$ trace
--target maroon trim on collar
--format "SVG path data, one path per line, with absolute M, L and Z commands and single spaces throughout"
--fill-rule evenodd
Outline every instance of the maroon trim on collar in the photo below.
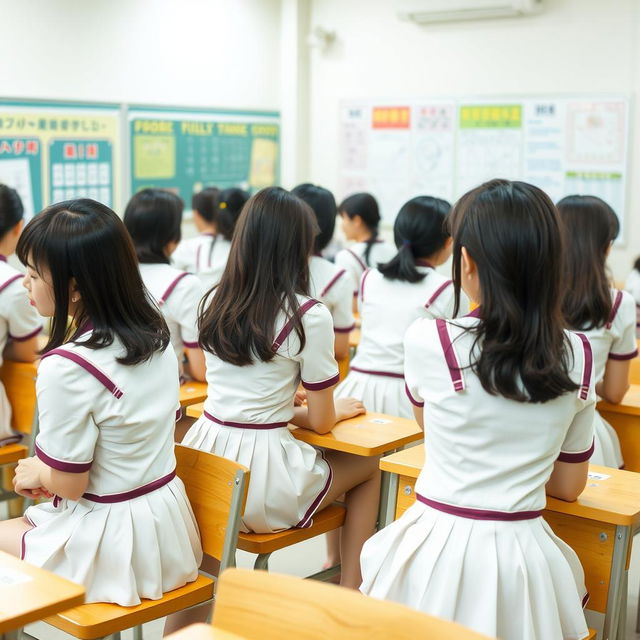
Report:
M 56 470 L 69 473 L 83 473 L 90 470 L 93 461 L 85 462 L 75 462 L 60 460 L 52 457 L 43 451 L 36 440 L 34 447 L 35 454 L 39 460 L 40 460 L 48 466 Z
M 1 292 L 14 282 L 25 277 L 21 274 L 17 274 L 13 276 L 12 276 L 6 281 L 2 284 L 0 286 L 0 292 Z
M 590 459 L 594 451 L 595 445 L 595 437 L 590 447 L 586 451 L 578 452 L 563 452 L 561 451 L 557 459 L 557 461 L 568 463 L 579 463 L 587 461 Z
M 232 421 L 227 421 L 221 420 L 212 415 L 205 410 L 204 409 L 203 414 L 206 418 L 215 423 L 224 426 L 244 429 L 259 430 L 266 430 L 286 427 L 288 424 L 287 422 L 267 423 L 243 423 Z
M 330 290 L 346 271 L 342 269 L 332 278 L 320 293 L 320 297 L 324 297 L 328 292 Z
M 416 492 L 416 499 L 426 505 L 439 511 L 460 517 L 477 520 L 502 521 L 517 521 L 535 519 L 541 516 L 543 512 L 542 510 L 511 512 L 478 509 L 452 505 L 433 500 L 422 495 Z
M 61 357 L 69 359 L 79 365 L 100 382 L 115 398 L 120 399 L 124 392 L 103 372 L 90 362 L 78 354 L 61 348 L 57 348 L 48 352 L 42 356 L 42 360 L 53 355 L 57 355 Z
M 71 338 L 71 341 L 74 341 L 81 336 L 86 333 L 93 330 L 94 328 L 93 324 L 91 320 L 87 320 L 84 324 L 78 327 Z
M 446 321 L 440 318 L 436 318 L 436 324 L 439 337 L 454 389 L 456 392 L 463 391 L 465 387 L 464 382 L 455 351 L 449 335 Z
M 370 370 L 352 366 L 349 370 L 354 371 L 361 373 L 377 376 L 389 377 L 394 378 L 404 379 L 404 374 L 400 373 L 380 371 L 376 370 Z
M 609 329 L 611 328 L 621 303 L 623 295 L 622 291 L 616 291 L 616 296 L 608 319 L 606 324 L 606 328 Z
M 367 269 L 367 265 L 364 262 L 355 252 L 350 249 L 346 249 L 346 251 L 352 255 L 363 270 L 363 271 Z
M 326 389 L 333 386 L 339 382 L 339 373 L 338 373 L 324 381 L 312 383 L 303 381 L 301 381 L 302 386 L 307 390 L 313 391 L 317 391 Z
M 293 317 L 287 321 L 282 329 L 277 336 L 272 345 L 272 349 L 275 353 L 282 345 L 293 329 L 294 322 Z M 296 314 L 301 318 L 310 309 L 316 305 L 321 303 L 317 300 L 310 298 L 297 309 Z
M 361 302 L 364 302 L 364 288 L 365 282 L 367 278 L 371 271 L 370 267 L 369 269 L 366 269 L 362 275 L 360 283 L 360 296 Z
M 38 328 L 25 335 L 21 336 L 15 336 L 9 333 L 9 338 L 14 341 L 18 342 L 22 342 L 30 339 L 38 335 L 42 330 L 42 326 L 39 326 Z
M 189 275 L 189 272 L 183 272 L 174 279 L 159 300 L 159 305 L 163 305 L 167 300 L 173 292 L 180 281 L 185 277 Z
M 424 306 L 427 310 L 442 293 L 446 289 L 452 284 L 452 280 L 448 280 L 439 287 L 436 290 Z
M 105 504 L 109 504 L 122 502 L 137 498 L 152 492 L 171 482 L 176 476 L 175 468 L 173 471 L 166 475 L 140 487 L 128 491 L 105 495 L 101 495 L 89 493 L 84 493 L 82 498 L 95 502 Z
M 593 357 L 591 345 L 587 337 L 581 333 L 575 334 L 579 337 L 582 343 L 584 353 L 583 368 L 583 372 L 580 390 L 579 391 L 579 396 L 581 400 L 586 400 L 588 397 L 590 387 L 593 364 Z
M 478 306 L 477 307 L 464 316 L 464 317 L 468 317 L 479 318 L 480 316 L 481 308 L 482 307 Z
M 636 351 L 630 353 L 624 354 L 619 354 L 609 353 L 608 359 L 622 361 L 629 360 L 633 359 L 638 356 L 638 349 L 634 350 Z
M 417 401 L 411 393 L 411 392 L 407 384 L 405 382 L 405 391 L 407 396 L 412 404 L 416 406 L 421 408 L 424 407 L 424 401 L 422 402 Z
M 1 262 L 5 262 L 6 263 L 7 261 L 7 257 L 4 255 L 0 254 L 0 260 Z

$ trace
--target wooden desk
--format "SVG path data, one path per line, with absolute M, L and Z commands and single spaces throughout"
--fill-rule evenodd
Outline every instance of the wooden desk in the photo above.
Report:
M 189 381 L 180 386 L 180 407 L 188 407 L 195 404 L 202 403 L 207 399 L 207 382 Z M 198 415 L 198 417 L 202 413 L 202 409 Z
M 210 625 L 204 624 L 195 624 L 187 627 L 166 637 L 165 640 L 243 640 L 243 637 L 222 629 L 216 628 Z
M 571 503 L 548 497 L 544 517 L 557 535 L 567 542 L 577 553 L 584 569 L 586 585 L 590 595 L 588 608 L 605 614 L 604 639 L 624 638 L 627 579 L 633 532 L 640 522 L 640 474 L 590 464 L 590 476 L 586 488 L 577 501 Z M 393 454 L 382 459 L 380 465 L 382 470 L 392 474 L 390 492 L 397 495 L 394 517 L 399 517 L 415 500 L 415 483 L 424 463 L 424 446 L 420 445 Z
M 640 385 L 632 384 L 621 403 L 616 405 L 601 401 L 597 405 L 598 410 L 602 416 L 615 430 L 619 438 L 623 456 L 625 470 L 634 471 L 640 471 Z
M 85 591 L 84 587 L 73 583 L 54 574 L 33 566 L 6 553 L 0 551 L 0 633 L 6 633 L 70 608 L 84 603 Z

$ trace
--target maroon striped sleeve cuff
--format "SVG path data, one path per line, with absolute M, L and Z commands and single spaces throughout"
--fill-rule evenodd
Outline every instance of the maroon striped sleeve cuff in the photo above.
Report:
M 183 339 L 183 344 L 185 348 L 194 349 L 199 348 L 199 346 L 198 342 L 192 342 L 184 341 Z
M 405 382 L 405 391 L 411 403 L 416 406 L 421 408 L 424 407 L 424 402 L 421 402 L 415 399 L 412 395 L 409 389 L 407 384 Z
M 312 391 L 317 391 L 326 389 L 333 386 L 339 382 L 339 373 L 336 373 L 335 375 L 328 379 L 324 381 L 312 383 L 308 382 L 302 381 L 302 386 L 306 389 Z
M 85 462 L 77 462 L 65 461 L 54 458 L 45 453 L 36 441 L 35 446 L 35 453 L 39 460 L 48 466 L 56 470 L 69 473 L 83 473 L 90 470 L 93 461 Z
M 625 354 L 619 354 L 609 353 L 608 359 L 622 361 L 629 360 L 633 359 L 638 356 L 638 348 L 632 352 Z
M 579 463 L 587 461 L 590 459 L 594 451 L 595 443 L 595 439 L 591 445 L 586 451 L 578 452 L 563 452 L 561 451 L 557 459 L 558 461 L 568 463 Z
M 337 333 L 349 333 L 356 327 L 355 323 L 354 323 L 348 327 L 334 327 L 334 332 Z
M 16 336 L 9 334 L 9 338 L 14 341 L 19 342 L 25 341 L 30 339 L 38 335 L 42 332 L 42 326 L 40 326 L 27 334 L 22 336 Z

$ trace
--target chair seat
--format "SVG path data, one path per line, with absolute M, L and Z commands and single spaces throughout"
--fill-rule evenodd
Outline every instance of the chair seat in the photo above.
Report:
M 314 537 L 340 527 L 344 524 L 346 509 L 340 506 L 332 505 L 314 515 L 312 527 L 304 528 L 293 528 L 277 533 L 239 533 L 237 548 L 255 554 L 268 554 Z
M 19 460 L 27 457 L 28 453 L 27 447 L 17 444 L 11 444 L 0 447 L 0 466 L 17 462 Z
M 95 603 L 83 605 L 45 619 L 45 622 L 82 640 L 95 640 L 156 619 L 212 599 L 214 581 L 200 574 L 196 580 L 182 587 L 166 593 L 158 600 L 143 600 L 141 604 L 133 607 L 125 607 L 109 603 Z
M 596 640 L 597 634 L 597 633 L 595 630 L 591 629 L 589 629 L 589 634 L 586 640 Z

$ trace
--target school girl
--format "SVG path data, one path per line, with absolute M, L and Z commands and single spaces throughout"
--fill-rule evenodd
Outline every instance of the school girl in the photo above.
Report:
M 140 265 L 140 271 L 144 283 L 162 312 L 170 331 L 172 344 L 180 365 L 181 377 L 188 376 L 201 381 L 205 379 L 205 368 L 204 355 L 198 344 L 197 321 L 197 309 L 204 292 L 203 286 L 196 276 L 170 266 L 170 256 L 180 240 L 180 231 L 182 215 L 182 202 L 179 197 L 170 192 L 160 189 L 144 189 L 133 196 L 125 209 L 124 222 L 134 244 Z M 187 366 L 182 365 L 186 353 Z
M 346 270 L 337 266 L 320 256 L 334 234 L 336 215 L 336 203 L 332 193 L 322 187 L 306 183 L 293 188 L 292 193 L 307 203 L 315 215 L 319 230 L 315 238 L 313 253 L 309 260 L 310 282 L 310 295 L 324 304 L 332 314 L 335 337 L 335 354 L 337 359 L 347 358 L 349 351 L 349 334 L 355 326 L 352 310 L 352 285 Z
M 287 427 L 288 422 L 323 434 L 331 430 L 337 421 L 365 412 L 361 402 L 343 398 L 334 403 L 333 392 L 339 374 L 333 351 L 334 334 L 330 314 L 326 307 L 309 296 L 309 261 L 317 228 L 313 214 L 304 202 L 279 187 L 263 189 L 250 199 L 239 218 L 227 266 L 219 285 L 203 303 L 200 318 L 200 342 L 206 352 L 208 392 L 203 415 L 185 436 L 183 444 L 233 459 L 250 468 L 251 477 L 242 524 L 243 530 L 264 533 L 311 525 L 314 514 L 346 492 L 347 513 L 342 536 L 342 584 L 355 588 L 360 584 L 359 555 L 362 544 L 372 534 L 376 519 L 379 486 L 378 461 L 338 452 L 322 452 L 295 439 Z M 307 392 L 307 406 L 294 407 L 294 397 L 300 380 Z
M 380 263 L 385 263 L 392 259 L 396 252 L 394 246 L 378 238 L 378 227 L 381 219 L 377 200 L 369 193 L 357 193 L 346 198 L 340 205 L 338 209 L 342 222 L 342 229 L 347 239 L 356 242 L 349 247 L 338 252 L 335 259 L 335 264 L 339 267 L 345 269 L 350 278 L 353 290 L 353 310 L 357 311 L 357 296 L 362 275 L 367 268 L 376 266 Z
M 410 199 L 400 210 L 394 225 L 394 237 L 398 252 L 391 261 L 365 271 L 361 280 L 359 299 L 361 323 L 361 340 L 355 356 L 350 364 L 349 374 L 336 390 L 336 397 L 350 396 L 360 399 L 369 410 L 397 416 L 413 418 L 413 411 L 405 393 L 403 339 L 407 328 L 418 318 L 452 317 L 454 301 L 453 282 L 433 269 L 447 260 L 451 252 L 451 239 L 442 226 L 451 205 L 443 200 L 426 196 Z
M 215 221 L 215 217 L 220 190 L 215 187 L 208 187 L 192 195 L 192 210 L 193 222 L 198 232 L 197 236 L 186 239 L 182 239 L 171 256 L 171 263 L 177 268 L 197 275 L 206 263 L 201 259 L 210 248 L 212 240 L 215 236 L 217 231 Z
M 636 304 L 636 337 L 640 339 L 640 256 L 635 261 L 632 269 L 627 278 L 624 285 L 624 290 L 631 294 Z
M 41 330 L 41 321 L 35 310 L 30 306 L 29 301 L 21 284 L 23 277 L 21 273 L 8 264 L 6 257 L 14 253 L 22 228 L 23 206 L 17 191 L 0 183 L 0 367 L 4 358 L 25 362 L 33 362 L 37 357 L 37 336 Z M 1 381 L 0 383 L 0 446 L 19 441 L 22 436 L 11 430 L 11 408 Z
M 113 602 L 126 606 L 139 604 L 141 598 L 159 599 L 162 594 L 195 579 L 202 556 L 197 527 L 182 482 L 175 476 L 174 425 L 179 408 L 177 360 L 170 345 L 167 325 L 142 284 L 133 247 L 122 222 L 112 210 L 92 200 L 74 200 L 52 205 L 29 223 L 20 239 L 16 253 L 28 269 L 23 284 L 40 315 L 52 318 L 52 329 L 38 372 L 36 383 L 40 428 L 35 444 L 36 456 L 19 461 L 14 482 L 16 491 L 27 498 L 54 494 L 54 500 L 28 508 L 23 518 L 0 522 L 0 549 L 85 586 L 87 602 Z M 73 317 L 74 331 L 67 331 L 67 316 Z
M 565 331 L 561 308 L 561 233 L 557 210 L 543 191 L 526 183 L 493 180 L 462 196 L 449 217 L 453 244 L 453 277 L 457 301 L 462 287 L 480 307 L 467 316 L 456 320 L 418 319 L 405 336 L 405 378 L 417 421 L 425 428 L 426 463 L 416 483 L 416 501 L 402 517 L 373 536 L 362 551 L 363 592 L 375 597 L 398 601 L 438 617 L 453 620 L 500 640 L 553 640 L 585 638 L 588 634 L 581 604 L 586 597 L 581 566 L 575 553 L 554 534 L 542 517 L 546 494 L 573 501 L 586 485 L 589 457 L 593 449 L 594 394 L 591 349 L 586 336 Z
M 563 279 L 566 289 L 563 299 L 563 311 L 569 326 L 586 334 L 592 344 L 597 394 L 608 402 L 619 403 L 628 389 L 630 360 L 638 355 L 635 333 L 636 321 L 636 306 L 631 294 L 611 288 L 606 272 L 606 260 L 612 243 L 617 233 L 617 223 L 612 229 L 611 220 L 615 215 L 610 206 L 598 197 L 573 195 L 563 198 L 557 205 L 565 232 L 564 270 Z M 617 433 L 596 411 L 594 420 L 595 448 L 591 463 L 619 468 L 624 465 Z

